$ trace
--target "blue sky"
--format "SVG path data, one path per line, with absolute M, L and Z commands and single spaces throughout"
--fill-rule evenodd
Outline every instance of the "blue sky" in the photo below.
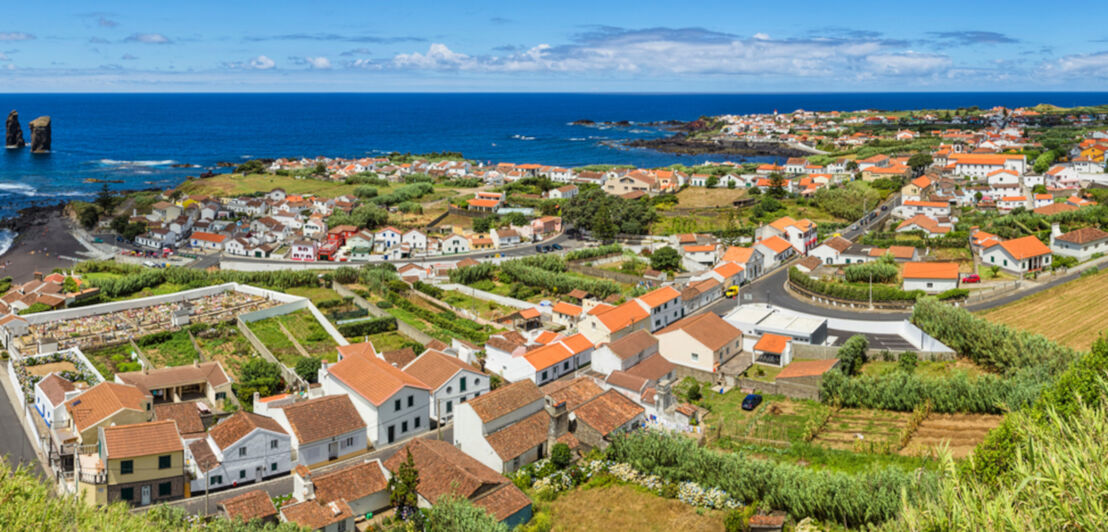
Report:
M 132 2 L 88 1 L 9 2 L 0 21 L 0 92 L 325 91 L 778 92 L 878 91 L 1108 91 L 1108 33 L 1093 4 L 1072 2 L 859 2 L 627 1 L 495 2 L 484 0 L 441 2 L 410 0 L 384 2 L 195 0 L 191 2 Z

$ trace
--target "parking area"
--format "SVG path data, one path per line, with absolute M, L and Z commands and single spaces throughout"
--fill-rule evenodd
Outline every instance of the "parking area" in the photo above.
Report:
M 840 346 L 844 343 L 852 336 L 859 334 L 863 334 L 868 340 L 870 349 L 898 351 L 909 350 L 915 350 L 916 348 L 902 336 L 885 334 L 862 333 L 840 330 L 828 329 L 828 338 L 835 338 L 831 345 L 836 346 Z

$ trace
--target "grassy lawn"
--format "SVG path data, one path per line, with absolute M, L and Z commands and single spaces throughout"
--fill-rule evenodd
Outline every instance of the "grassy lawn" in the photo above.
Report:
M 931 250 L 931 255 L 938 260 L 943 261 L 972 261 L 972 252 L 967 248 L 936 248 Z
M 783 368 L 758 364 L 757 363 L 745 372 L 744 376 L 751 379 L 769 383 L 773 383 L 775 380 L 777 375 Z
M 116 372 L 132 371 L 139 369 L 138 362 L 132 362 L 130 358 L 132 348 L 129 343 L 118 344 L 118 345 L 85 351 L 83 351 L 85 355 L 106 380 L 112 380 Z M 120 366 L 126 364 L 133 364 L 133 367 L 129 368 Z
M 332 300 L 341 300 L 342 298 L 333 289 L 315 286 L 313 287 L 293 287 L 284 291 L 288 294 L 307 298 L 311 300 L 313 304 L 317 304 L 321 301 Z
M 102 280 L 117 279 L 123 276 L 120 274 L 108 272 L 96 272 L 94 273 L 89 273 L 81 274 L 82 279 L 89 281 Z
M 237 379 L 241 367 L 253 357 L 258 356 L 252 346 L 236 327 L 222 324 L 210 331 L 197 336 L 197 341 L 203 354 L 207 360 L 220 362 L 223 367 L 232 377 Z
M 331 362 L 337 361 L 337 344 L 331 336 L 326 332 L 322 326 L 308 310 L 305 309 L 277 317 L 277 318 L 300 344 L 306 350 L 313 356 L 319 356 Z
M 688 187 L 677 194 L 679 207 L 690 208 L 732 207 L 733 203 L 747 196 L 747 190 L 740 188 L 733 189 L 721 188 Z
M 1096 338 L 1108 328 L 1108 305 L 1104 305 L 1104 295 L 1108 289 L 1108 274 L 1101 273 L 1077 279 L 997 308 L 979 313 L 985 319 L 1043 335 L 1052 340 L 1079 350 L 1088 350 Z
M 952 361 L 920 361 L 914 373 L 924 377 L 950 377 L 957 374 L 964 374 L 970 377 L 975 377 L 987 372 L 970 361 L 965 359 L 959 359 Z M 872 375 L 880 375 L 896 371 L 898 362 L 870 361 L 863 365 L 862 370 L 863 374 Z
M 128 300 L 154 296 L 159 295 L 163 295 L 176 293 L 186 289 L 185 285 L 181 285 L 172 283 L 164 283 L 151 287 L 147 287 L 142 290 L 120 298 L 112 299 L 105 298 L 106 301 Z
M 489 320 L 493 320 L 499 317 L 512 313 L 515 309 L 494 303 L 490 301 L 481 300 L 457 291 L 445 291 L 441 300 L 454 306 L 472 312 L 482 318 Z
M 708 428 L 709 437 L 748 437 L 795 442 L 801 440 L 807 420 L 819 410 L 820 406 L 813 401 L 793 400 L 780 395 L 763 395 L 763 402 L 753 411 L 742 410 L 741 404 L 747 393 L 734 389 L 722 394 L 710 391 L 706 392 L 700 404 L 710 410 L 704 421 Z
M 397 350 L 410 345 L 417 354 L 422 351 L 422 347 L 418 348 L 414 347 L 419 343 L 396 331 L 380 333 L 369 335 L 368 339 L 372 344 L 377 352 L 381 352 Z M 361 342 L 367 339 L 364 337 L 347 337 L 352 343 Z
M 286 365 L 292 368 L 301 356 L 286 334 L 281 330 L 276 317 L 248 323 L 248 327 L 265 347 L 279 360 Z
M 178 190 L 190 195 L 206 195 L 218 197 L 230 197 L 250 194 L 256 192 L 267 192 L 275 188 L 283 188 L 289 195 L 314 194 L 318 196 L 331 198 L 352 193 L 358 185 L 347 185 L 341 181 L 330 181 L 308 178 L 300 178 L 270 174 L 220 174 L 210 178 L 189 180 L 179 186 Z M 384 193 L 393 187 L 377 187 L 380 193 Z
M 591 489 L 579 488 L 562 494 L 549 505 L 554 531 L 596 532 L 627 531 L 652 531 L 715 532 L 724 530 L 723 521 L 726 512 L 718 510 L 699 510 L 678 500 L 663 498 L 636 487 L 624 485 L 610 485 Z
M 181 366 L 191 364 L 198 356 L 186 330 L 181 330 L 172 334 L 167 341 L 157 344 L 140 347 L 143 353 L 155 367 L 166 367 Z

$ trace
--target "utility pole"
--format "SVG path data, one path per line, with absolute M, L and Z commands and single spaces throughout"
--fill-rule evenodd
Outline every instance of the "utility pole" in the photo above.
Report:
M 869 306 L 871 310 L 873 308 L 872 289 L 872 278 L 873 274 L 871 269 L 869 276 Z
M 205 479 L 205 500 L 204 498 L 205 506 L 205 516 L 210 515 L 209 508 L 210 484 L 210 471 L 205 471 L 204 475 Z

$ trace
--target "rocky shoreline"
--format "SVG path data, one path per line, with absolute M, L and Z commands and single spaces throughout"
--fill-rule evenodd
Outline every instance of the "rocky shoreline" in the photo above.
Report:
M 692 138 L 680 133 L 669 137 L 654 139 L 637 139 L 624 142 L 622 146 L 634 148 L 645 148 L 663 152 L 690 155 L 724 155 L 794 157 L 811 155 L 803 150 L 780 143 L 772 142 L 758 142 L 718 139 L 712 138 L 708 139 Z
M 63 218 L 67 216 L 66 211 L 69 202 L 58 202 L 60 203 L 38 205 L 36 204 L 19 210 L 16 216 L 0 219 L 0 229 L 5 229 L 22 234 L 29 228 L 47 223 L 51 219 Z

